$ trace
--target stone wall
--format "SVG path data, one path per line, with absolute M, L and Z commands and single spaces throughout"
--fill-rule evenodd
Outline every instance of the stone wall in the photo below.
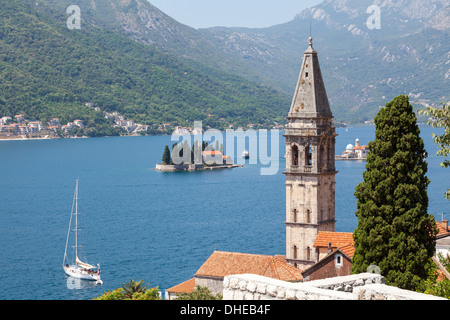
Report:
M 362 273 L 362 274 L 339 277 L 299 283 L 293 283 L 287 282 L 252 274 L 235 275 L 231 275 L 224 278 L 223 287 L 223 299 L 226 300 L 446 300 L 446 299 L 391 287 L 384 284 L 384 279 L 381 275 L 370 273 Z

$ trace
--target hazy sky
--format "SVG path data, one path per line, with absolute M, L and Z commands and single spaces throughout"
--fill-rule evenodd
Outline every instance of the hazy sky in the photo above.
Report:
M 322 2 L 324 0 L 149 0 L 149 2 L 179 22 L 195 28 L 200 28 L 216 26 L 259 27 L 266 27 L 287 22 L 293 19 L 295 15 L 299 13 L 304 9 L 314 6 Z

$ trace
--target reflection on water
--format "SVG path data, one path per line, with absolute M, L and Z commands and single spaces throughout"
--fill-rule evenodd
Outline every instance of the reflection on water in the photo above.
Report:
M 66 284 L 68 289 L 72 290 L 76 290 L 93 288 L 99 285 L 96 281 L 91 281 L 79 279 L 71 277 L 67 277 L 67 281 Z

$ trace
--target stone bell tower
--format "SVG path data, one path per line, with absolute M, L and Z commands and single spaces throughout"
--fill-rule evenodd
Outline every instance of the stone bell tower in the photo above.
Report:
M 288 122 L 285 135 L 286 151 L 286 169 L 284 173 L 286 177 L 286 262 L 303 270 L 317 262 L 318 256 L 313 245 L 319 231 L 335 231 L 335 161 L 335 129 L 332 124 L 332 115 L 323 81 L 317 53 L 312 47 L 312 38 L 309 37 L 309 46 L 305 52 L 303 62 L 291 107 L 287 118 Z

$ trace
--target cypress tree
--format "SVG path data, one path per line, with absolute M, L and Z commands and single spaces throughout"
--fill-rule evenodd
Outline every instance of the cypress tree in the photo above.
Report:
M 168 145 L 166 145 L 164 150 L 162 160 L 163 164 L 169 165 L 171 162 L 170 151 Z
M 437 228 L 433 216 L 427 214 L 428 201 L 427 188 L 429 181 L 426 175 L 427 169 L 426 154 L 414 112 L 407 96 L 400 95 L 379 111 L 375 119 L 375 140 L 369 143 L 366 170 L 363 174 L 364 180 L 356 188 L 358 226 L 353 235 L 355 242 L 355 251 L 353 259 L 352 273 L 366 272 L 369 266 L 378 266 L 387 284 L 410 290 L 414 290 L 419 284 L 420 280 L 426 278 L 431 258 L 434 254 Z

